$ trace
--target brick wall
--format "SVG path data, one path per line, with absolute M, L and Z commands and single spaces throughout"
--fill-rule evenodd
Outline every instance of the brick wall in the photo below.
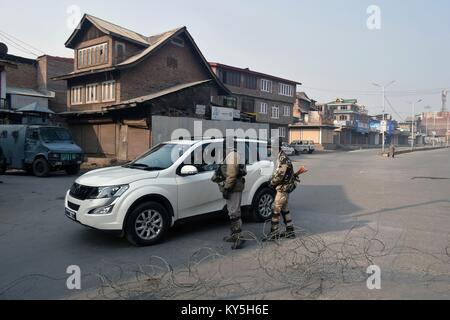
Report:
M 10 87 L 27 88 L 32 89 L 36 89 L 38 85 L 37 84 L 37 72 L 36 63 L 31 63 L 33 64 L 18 62 L 13 62 L 17 64 L 17 67 L 8 65 L 5 66 L 6 78 L 7 86 Z
M 197 57 L 192 46 L 185 40 L 185 47 L 180 47 L 169 42 L 133 68 L 123 70 L 120 77 L 121 85 L 121 99 L 126 100 L 159 91 L 178 84 L 198 81 L 210 79 L 210 76 Z
M 139 52 L 145 49 L 143 46 L 129 42 L 122 40 L 113 39 L 112 44 L 113 61 L 114 64 L 117 64 L 135 55 Z M 117 59 L 117 44 L 122 44 L 125 46 L 125 50 L 123 58 L 120 60 Z
M 49 56 L 38 57 L 37 81 L 38 89 L 44 89 L 55 92 L 55 99 L 50 99 L 49 104 L 50 109 L 56 112 L 63 112 L 67 110 L 67 87 L 65 81 L 55 81 L 51 78 L 69 73 L 73 71 L 73 59 L 64 58 Z

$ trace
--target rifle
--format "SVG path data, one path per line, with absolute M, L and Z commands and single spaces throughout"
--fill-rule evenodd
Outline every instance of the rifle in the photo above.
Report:
M 303 166 L 301 167 L 300 167 L 298 171 L 293 175 L 298 178 L 299 176 L 308 172 L 308 170 Z

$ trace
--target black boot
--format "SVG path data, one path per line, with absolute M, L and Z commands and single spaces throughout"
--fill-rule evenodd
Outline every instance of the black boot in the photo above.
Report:
M 280 233 L 280 237 L 282 238 L 291 239 L 295 239 L 296 237 L 295 231 L 294 227 L 286 227 L 286 231 Z
M 280 235 L 282 238 L 293 239 L 296 237 L 295 232 L 294 226 L 293 224 L 291 215 L 289 211 L 285 212 L 282 212 L 283 219 L 286 226 L 286 231 L 281 233 Z
M 231 234 L 229 237 L 225 237 L 223 241 L 233 243 L 232 248 L 231 246 L 232 250 L 234 250 L 241 249 L 245 243 L 245 239 L 243 239 L 242 234 L 242 222 L 241 218 L 231 219 Z
M 243 235 L 239 234 L 236 239 L 236 240 L 233 244 L 231 248 L 233 250 L 237 250 L 242 249 L 246 241 L 242 236 Z
M 230 229 L 230 236 L 227 236 L 223 238 L 224 243 L 225 242 L 232 243 L 236 241 L 238 237 L 238 236 L 241 232 L 242 225 L 242 221 L 241 218 L 235 218 L 230 220 L 231 224 Z
M 264 242 L 270 242 L 279 240 L 280 237 L 279 232 L 280 217 L 280 213 L 278 213 L 274 212 L 272 217 L 271 226 L 271 232 L 261 240 Z

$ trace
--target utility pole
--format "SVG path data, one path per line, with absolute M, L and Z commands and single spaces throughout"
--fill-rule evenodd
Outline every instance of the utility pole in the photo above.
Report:
M 381 85 L 376 83 L 373 83 L 373 85 L 378 87 L 382 89 L 382 106 L 383 112 L 382 110 L 383 123 L 385 120 L 385 98 L 386 88 L 395 83 L 396 81 L 394 80 L 385 85 Z M 384 154 L 385 150 L 385 135 L 386 131 L 385 128 L 382 128 L 382 151 Z
M 425 115 L 426 125 L 426 137 L 425 139 L 427 143 L 428 137 L 428 110 L 432 109 L 431 108 L 431 106 L 426 106 L 425 108 L 427 111 Z
M 423 100 L 421 99 L 419 100 L 411 103 L 412 105 L 412 111 L 411 128 L 412 128 L 411 133 L 411 151 L 415 150 L 414 149 L 415 137 L 414 131 L 415 113 L 415 104 L 418 103 L 419 103 Z

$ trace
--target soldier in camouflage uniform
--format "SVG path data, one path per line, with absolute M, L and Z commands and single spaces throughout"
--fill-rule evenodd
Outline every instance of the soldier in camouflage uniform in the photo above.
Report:
M 245 166 L 240 164 L 240 157 L 235 147 L 227 150 L 227 156 L 223 164 L 219 166 L 218 170 L 212 180 L 219 185 L 219 188 L 222 193 L 227 205 L 227 208 L 231 223 L 231 235 L 224 238 L 225 242 L 233 243 L 232 249 L 241 249 L 245 241 L 242 236 L 241 202 L 242 198 L 242 194 L 245 188 Z
M 271 224 L 271 232 L 263 241 L 272 241 L 284 237 L 292 239 L 295 238 L 295 233 L 294 226 L 289 209 L 289 194 L 295 190 L 297 181 L 299 182 L 298 177 L 294 172 L 293 166 L 291 161 L 284 152 L 284 151 L 280 149 L 277 162 L 277 168 L 272 177 L 270 185 L 277 190 L 273 208 L 273 214 Z M 279 228 L 281 217 L 282 215 L 286 228 L 286 232 L 280 233 Z
M 395 158 L 395 146 L 392 142 L 389 147 L 389 157 Z

